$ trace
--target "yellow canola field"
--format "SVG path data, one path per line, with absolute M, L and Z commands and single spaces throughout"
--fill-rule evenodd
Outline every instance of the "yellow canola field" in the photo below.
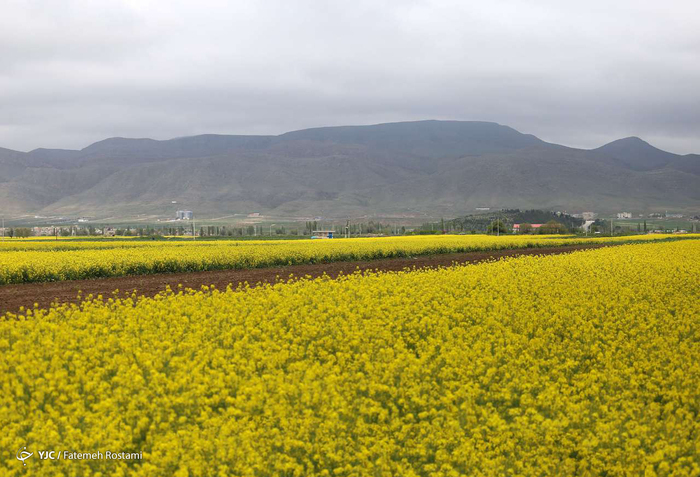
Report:
M 151 298 L 86 303 L 9 317 L 0 324 L 0 475 L 281 476 L 489 476 L 500 475 L 545 476 L 699 476 L 700 467 L 700 239 L 605 248 L 565 255 L 533 256 L 448 269 L 309 280 L 242 290 L 183 292 Z M 143 452 L 143 461 L 42 461 L 32 456 L 23 469 L 14 452 L 24 446 L 29 450 Z
M 606 238 L 578 238 L 555 236 L 530 236 L 444 235 L 440 236 L 391 237 L 321 240 L 170 242 L 154 241 L 108 241 L 104 240 L 84 241 L 71 240 L 61 241 L 21 241 L 0 243 L 0 284 L 67 280 L 155 273 L 237 269 L 349 260 L 356 260 L 444 253 L 493 250 L 529 247 L 546 247 L 587 243 L 642 241 L 699 237 L 700 235 L 652 235 Z

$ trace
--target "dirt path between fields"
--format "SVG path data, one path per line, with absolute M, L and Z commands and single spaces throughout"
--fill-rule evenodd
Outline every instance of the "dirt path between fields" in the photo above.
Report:
M 348 274 L 360 270 L 400 271 L 407 268 L 440 267 L 450 266 L 456 263 L 463 264 L 476 263 L 488 260 L 525 255 L 545 255 L 566 253 L 578 250 L 599 248 L 606 245 L 592 244 L 541 248 L 513 249 L 497 251 L 460 253 L 360 261 L 351 261 L 254 269 L 158 274 L 71 281 L 4 285 L 0 287 L 0 316 L 8 312 L 17 313 L 20 307 L 32 307 L 36 302 L 40 308 L 46 308 L 54 302 L 62 303 L 79 302 L 78 294 L 81 290 L 83 297 L 89 295 L 110 297 L 115 290 L 129 294 L 135 290 L 140 295 L 153 296 L 164 290 L 168 285 L 175 290 L 179 284 L 186 288 L 198 289 L 205 285 L 213 285 L 222 291 L 231 283 L 234 287 L 246 282 L 252 285 L 257 283 L 274 282 L 279 279 L 286 279 L 292 274 L 297 277 L 309 275 L 315 277 L 326 274 L 334 278 L 341 274 Z

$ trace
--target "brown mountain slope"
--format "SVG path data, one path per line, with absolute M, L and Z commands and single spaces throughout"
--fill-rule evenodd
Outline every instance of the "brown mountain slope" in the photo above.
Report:
M 26 153 L 0 149 L 0 206 L 5 212 L 73 215 L 101 215 L 172 214 L 172 200 L 202 216 L 256 211 L 292 215 L 463 214 L 478 206 L 609 210 L 700 210 L 699 155 L 680 156 L 662 151 L 636 138 L 629 138 L 589 151 L 550 144 L 496 123 L 444 121 L 424 121 L 366 126 L 310 129 L 276 136 L 232 136 L 208 135 L 162 141 L 116 138 L 98 142 L 80 151 L 41 149 Z

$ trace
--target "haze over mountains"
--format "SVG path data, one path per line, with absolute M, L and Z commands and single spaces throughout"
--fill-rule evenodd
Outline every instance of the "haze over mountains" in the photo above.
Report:
M 256 212 L 287 216 L 432 215 L 456 216 L 473 211 L 475 207 L 539 208 L 571 211 L 617 211 L 700 210 L 700 156 L 694 154 L 681 156 L 660 150 L 636 137 L 621 139 L 594 150 L 583 150 L 552 144 L 493 122 L 422 121 L 373 125 L 307 129 L 274 136 L 244 136 L 204 135 L 166 140 L 111 138 L 78 150 L 39 149 L 26 153 L 0 148 L 0 208 L 3 213 L 78 216 L 134 216 L 138 214 L 172 215 L 177 207 L 193 210 L 201 217 Z

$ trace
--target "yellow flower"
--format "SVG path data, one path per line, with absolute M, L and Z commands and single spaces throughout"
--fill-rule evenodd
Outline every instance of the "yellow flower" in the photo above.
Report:
M 334 280 L 323 278 L 255 288 L 166 292 L 155 298 L 124 298 L 32 310 L 0 321 L 0 475 L 114 475 L 159 476 L 182 475 L 373 475 L 446 476 L 469 475 L 697 475 L 700 471 L 700 299 L 700 240 L 630 245 L 542 257 L 530 256 L 450 269 L 353 275 Z M 24 445 L 31 450 L 143 452 L 143 461 L 44 461 L 32 458 L 24 468 L 13 453 Z

